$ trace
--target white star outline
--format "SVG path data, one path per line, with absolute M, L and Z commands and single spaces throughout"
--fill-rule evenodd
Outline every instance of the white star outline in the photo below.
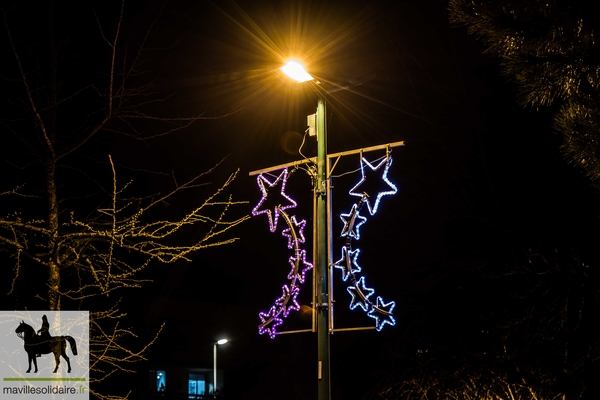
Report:
M 349 308 L 353 310 L 358 307 L 362 308 L 368 316 L 375 319 L 375 327 L 378 332 L 387 324 L 394 326 L 396 322 L 392 314 L 396 302 L 385 303 L 379 295 L 375 304 L 369 299 L 376 290 L 366 287 L 364 275 L 357 280 L 355 274 L 363 270 L 358 264 L 357 259 L 360 249 L 352 250 L 352 240 L 360 239 L 359 227 L 368 219 L 358 214 L 366 202 L 371 217 L 377 212 L 382 197 L 386 195 L 392 195 L 397 193 L 397 188 L 388 178 L 388 171 L 393 159 L 388 155 L 375 165 L 361 156 L 361 180 L 349 191 L 349 195 L 361 197 L 360 201 L 352 206 L 351 212 L 339 215 L 344 225 L 341 232 L 341 237 L 346 237 L 346 245 L 342 247 L 342 258 L 333 264 L 334 267 L 342 269 L 342 280 L 347 281 L 350 276 L 351 283 L 347 290 L 351 296 Z M 374 202 L 370 201 L 369 194 L 365 192 L 360 193 L 355 190 L 366 180 L 364 168 L 366 164 L 374 172 L 384 166 L 381 178 L 391 189 L 378 192 Z
M 363 276 L 351 286 L 347 287 L 347 291 L 351 294 L 352 298 L 350 305 L 350 309 L 353 310 L 359 306 L 366 312 L 372 304 L 368 298 L 374 293 L 374 289 L 368 288 L 365 285 L 365 280 Z
M 396 322 L 394 316 L 393 318 L 392 312 L 395 306 L 395 301 L 390 301 L 389 303 L 385 303 L 379 295 L 376 300 L 376 305 L 373 305 L 369 311 L 368 316 L 376 320 L 376 330 L 380 332 L 385 324 L 389 324 L 390 326 L 394 326 Z
M 360 215 L 360 211 L 357 204 L 353 204 L 350 212 L 346 214 L 340 214 L 340 219 L 344 222 L 344 226 L 341 233 L 341 237 L 349 236 L 357 240 L 361 239 L 359 230 L 360 226 L 366 222 L 367 218 Z M 357 219 L 359 222 L 357 223 Z
M 352 276 L 356 273 L 361 271 L 361 267 L 357 264 L 357 259 L 360 252 L 360 249 L 353 250 L 343 245 L 342 250 L 342 255 L 341 259 L 335 262 L 334 267 L 337 268 L 342 269 L 342 277 L 343 281 L 347 281 L 348 277 Z
M 385 165 L 382 176 L 381 177 L 385 183 L 389 186 L 391 190 L 383 191 L 378 192 L 373 205 L 368 193 L 365 199 L 366 204 L 370 214 L 373 215 L 377 212 L 381 198 L 386 195 L 392 195 L 397 193 L 398 189 L 387 177 L 388 171 L 392 163 L 392 156 L 386 156 L 376 165 L 371 164 L 365 157 L 361 157 L 361 179 L 348 193 L 353 196 L 363 197 L 364 193 L 355 191 L 366 179 L 364 169 L 365 165 L 375 172 Z

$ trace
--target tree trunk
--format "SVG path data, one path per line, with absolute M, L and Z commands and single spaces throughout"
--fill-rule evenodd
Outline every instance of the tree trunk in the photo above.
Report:
M 54 32 L 54 1 L 49 1 L 48 26 L 48 32 L 50 54 L 49 89 L 49 98 L 47 131 L 49 136 L 48 145 L 46 169 L 46 181 L 48 200 L 48 224 L 50 235 L 48 239 L 48 301 L 50 310 L 60 310 L 60 265 L 58 255 L 58 235 L 59 223 L 58 218 L 59 212 L 58 207 L 56 181 L 56 168 L 57 160 L 54 146 L 56 127 L 57 101 L 56 81 L 57 75 L 57 61 L 56 46 Z
M 58 218 L 58 211 L 57 192 L 55 178 L 55 171 L 56 163 L 54 159 L 47 160 L 46 178 L 48 201 L 48 226 L 49 230 L 48 245 L 48 291 L 48 301 L 50 310 L 60 310 L 60 267 L 59 263 L 57 245 L 59 223 Z

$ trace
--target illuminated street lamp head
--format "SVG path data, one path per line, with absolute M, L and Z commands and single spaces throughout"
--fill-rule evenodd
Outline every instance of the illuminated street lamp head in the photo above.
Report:
M 228 342 L 228 339 L 221 339 L 216 342 L 218 345 L 222 345 Z
M 300 62 L 289 60 L 281 69 L 286 75 L 292 79 L 296 80 L 298 82 L 303 82 L 315 79 L 308 73 L 307 73 L 302 64 L 298 63 Z

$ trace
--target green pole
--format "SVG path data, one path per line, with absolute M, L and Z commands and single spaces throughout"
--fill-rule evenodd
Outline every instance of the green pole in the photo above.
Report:
M 329 191 L 327 157 L 327 137 L 325 115 L 325 102 L 321 96 L 318 101 L 317 114 L 317 185 L 316 189 L 317 203 L 317 260 L 316 264 L 317 286 L 317 325 L 318 347 L 318 400 L 330 400 L 329 343 L 328 308 L 328 266 L 329 262 L 328 245 L 328 225 L 327 198 Z

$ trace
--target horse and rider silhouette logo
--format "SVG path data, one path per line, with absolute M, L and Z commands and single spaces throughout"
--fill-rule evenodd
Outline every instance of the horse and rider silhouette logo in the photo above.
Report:
M 34 328 L 29 325 L 22 320 L 14 332 L 24 341 L 24 348 L 28 358 L 28 368 L 25 373 L 30 373 L 32 361 L 35 368 L 34 374 L 38 372 L 37 358 L 43 355 L 53 353 L 55 360 L 55 367 L 52 373 L 56 373 L 60 364 L 60 357 L 62 356 L 67 364 L 69 374 L 71 370 L 70 358 L 67 356 L 66 345 L 68 343 L 74 356 L 78 355 L 76 341 L 72 336 L 65 335 L 61 336 L 52 336 L 50 333 L 50 325 L 47 317 L 44 313 L 42 317 L 42 324 L 40 329 L 36 332 Z

